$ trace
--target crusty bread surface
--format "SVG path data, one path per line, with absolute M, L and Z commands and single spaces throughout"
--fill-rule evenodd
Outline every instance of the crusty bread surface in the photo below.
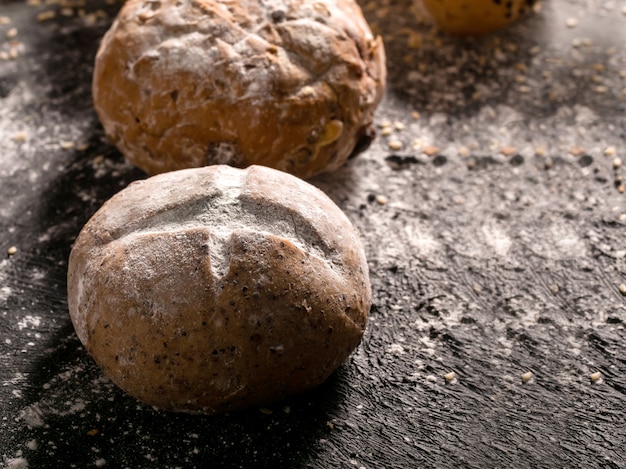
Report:
M 211 414 L 267 404 L 321 384 L 347 357 L 361 341 L 372 300 L 366 261 L 357 231 L 338 207 L 316 187 L 286 173 L 254 165 L 245 170 L 219 165 L 167 173 L 134 183 L 111 198 L 86 224 L 77 239 L 70 255 L 68 275 L 68 299 L 70 314 L 78 337 L 107 376 L 124 390 L 145 402 L 167 410 Z
M 92 88 L 95 108 L 108 137 L 132 163 L 151 175 L 179 169 L 215 164 L 227 164 L 240 167 L 256 164 L 283 170 L 304 178 L 340 167 L 351 156 L 366 148 L 374 135 L 373 116 L 383 94 L 386 75 L 384 48 L 380 37 L 374 37 L 355 0 L 251 0 L 244 2 L 224 0 L 128 0 L 103 38 L 96 57 Z

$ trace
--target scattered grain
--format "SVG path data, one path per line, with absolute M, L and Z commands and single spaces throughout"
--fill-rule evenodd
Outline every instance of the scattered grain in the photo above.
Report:
M 393 126 L 396 130 L 400 131 L 404 129 L 405 127 L 404 123 L 400 122 L 401 121 L 396 121 Z
M 574 28 L 578 26 L 579 22 L 580 21 L 576 18 L 571 17 L 566 20 L 566 23 L 565 23 L 568 28 Z
M 400 150 L 403 148 L 403 144 L 400 140 L 394 139 L 392 139 L 388 141 L 388 147 L 392 150 L 396 150 L 394 151 Z
M 423 148 L 422 152 L 428 156 L 435 156 L 439 154 L 440 152 L 440 148 L 436 146 L 432 145 L 429 145 L 424 148 Z
M 414 120 L 418 120 L 420 117 L 420 113 L 417 111 L 412 111 L 411 115 Z
M 593 372 L 595 373 L 591 373 L 589 376 L 590 379 L 593 384 L 600 384 L 603 382 L 602 375 L 600 372 Z
M 75 147 L 75 143 L 71 141 L 62 141 L 59 143 L 62 149 L 66 149 L 67 150 L 72 149 Z
M 11 256 L 16 254 L 18 250 L 16 246 L 12 246 L 7 249 L 7 253 L 10 257 Z
M 585 149 L 582 147 L 578 146 L 574 146 L 569 149 L 569 153 L 574 156 L 577 157 L 582 156 L 584 153 L 585 155 Z
M 463 196 L 459 195 L 456 195 L 452 197 L 452 202 L 456 205 L 462 205 L 465 203 L 465 199 Z
M 505 146 L 500 149 L 500 153 L 505 156 L 511 156 L 517 153 L 517 149 L 515 147 L 511 146 Z
M 381 131 L 381 135 L 384 136 L 388 136 L 392 134 L 393 130 L 391 127 L 383 127 Z
M 17 28 L 13 27 L 14 28 L 10 28 L 6 33 L 6 38 L 9 39 L 13 39 L 17 36 L 18 32 Z
M 444 377 L 445 381 L 449 384 L 453 384 L 457 382 L 457 377 L 456 373 L 452 371 L 445 374 Z
M 19 132 L 13 135 L 13 140 L 18 143 L 22 143 L 26 141 L 27 137 L 27 135 L 26 133 L 22 131 L 23 132 Z
M 526 372 L 521 375 L 521 379 L 523 384 L 528 384 L 534 381 L 534 376 L 532 372 L 528 371 L 529 372 Z
M 36 20 L 39 22 L 44 22 L 52 19 L 56 17 L 56 11 L 54 10 L 48 10 L 41 12 L 36 16 Z
M 0 16 L 0 25 L 6 25 L 11 23 L 11 21 L 9 17 L 5 16 Z
M 613 168 L 617 169 L 622 166 L 622 162 L 621 158 L 617 157 L 616 156 L 613 160 Z
M 613 146 L 608 146 L 604 151 L 604 155 L 607 156 L 611 156 L 615 155 L 616 151 L 616 148 Z
M 556 284 L 551 284 L 549 287 L 550 290 L 553 295 L 555 295 L 559 293 L 559 286 Z
M 262 413 L 266 415 L 270 415 L 274 413 L 273 412 L 271 409 L 264 407 L 260 407 L 259 410 Z
M 99 430 L 94 428 L 95 429 L 88 430 L 86 434 L 89 436 L 95 436 L 99 434 Z
M 618 287 L 621 294 L 626 296 L 626 283 L 623 283 L 618 286 L 620 287 Z
M 388 198 L 385 196 L 380 194 L 375 197 L 376 202 L 380 205 L 384 205 L 388 203 Z

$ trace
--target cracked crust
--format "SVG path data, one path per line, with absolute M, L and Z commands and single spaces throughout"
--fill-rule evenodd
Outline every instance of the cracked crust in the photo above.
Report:
M 73 324 L 82 343 L 112 381 L 140 400 L 165 409 L 190 412 L 215 413 L 265 404 L 321 384 L 359 343 L 364 330 L 371 299 L 367 266 L 356 230 L 335 204 L 316 188 L 288 174 L 256 165 L 244 170 L 219 165 L 168 173 L 133 183 L 104 204 L 82 230 L 71 252 L 68 274 L 68 302 Z
M 228 164 L 241 167 L 258 164 L 286 171 L 304 178 L 340 167 L 354 151 L 365 149 L 373 137 L 373 114 L 382 97 L 386 73 L 382 40 L 373 36 L 357 4 L 352 0 L 252 0 L 243 4 L 224 0 L 128 0 L 102 41 L 96 60 L 93 83 L 94 104 L 107 135 L 132 163 L 150 174 L 211 164 Z

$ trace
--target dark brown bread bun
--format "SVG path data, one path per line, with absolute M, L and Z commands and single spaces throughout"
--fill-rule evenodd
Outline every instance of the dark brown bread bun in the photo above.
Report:
M 360 342 L 371 303 L 368 269 L 358 234 L 341 210 L 319 189 L 289 174 L 256 165 L 245 170 L 217 165 L 167 173 L 134 183 L 107 201 L 82 230 L 70 254 L 68 278 L 68 300 L 71 317 L 80 341 L 111 380 L 136 398 L 164 409 L 189 412 L 216 413 L 265 404 L 319 385 L 342 363 Z
M 102 41 L 96 59 L 93 81 L 94 104 L 107 135 L 129 161 L 150 174 L 213 164 L 227 164 L 240 167 L 258 164 L 286 171 L 303 178 L 340 167 L 353 152 L 365 148 L 374 135 L 373 114 L 383 94 L 386 72 L 382 39 L 374 37 L 355 0 L 251 0 L 244 2 L 221 0 L 128 0 Z

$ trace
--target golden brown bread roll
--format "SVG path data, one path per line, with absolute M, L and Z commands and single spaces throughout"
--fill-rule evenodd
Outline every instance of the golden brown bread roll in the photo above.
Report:
M 537 0 L 416 0 L 422 4 L 430 14 L 436 23 L 443 31 L 453 34 L 464 36 L 473 36 L 486 34 L 509 25 L 521 17 L 532 9 Z
M 340 167 L 351 154 L 367 147 L 373 136 L 373 114 L 382 97 L 386 74 L 383 41 L 373 36 L 355 0 L 251 0 L 244 2 L 221 0 L 128 0 L 102 41 L 96 59 L 93 81 L 94 104 L 107 135 L 129 161 L 150 174 L 210 164 L 228 164 L 239 167 L 260 164 L 289 172 L 303 178 Z
M 111 380 L 136 398 L 164 409 L 189 412 L 216 413 L 265 404 L 319 385 L 337 368 L 360 342 L 371 303 L 368 269 L 357 231 L 337 206 L 317 188 L 289 174 L 256 165 L 244 170 L 221 165 L 166 173 L 132 184 L 108 200 L 81 231 L 71 252 L 68 273 L 68 303 L 73 324 L 82 343 Z

